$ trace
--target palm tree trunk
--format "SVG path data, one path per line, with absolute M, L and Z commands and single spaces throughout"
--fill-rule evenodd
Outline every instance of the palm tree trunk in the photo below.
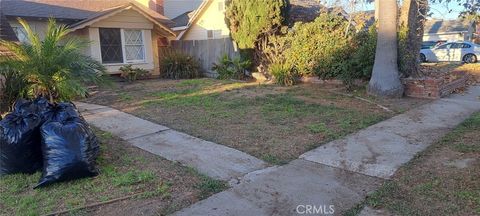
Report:
M 397 4 L 397 0 L 380 0 L 377 7 L 379 18 L 379 23 L 378 36 L 374 67 L 368 89 L 369 94 L 380 97 L 399 97 L 403 96 L 404 88 L 400 80 L 399 76 L 397 58 L 398 57 L 397 50 L 397 17 L 398 11 Z

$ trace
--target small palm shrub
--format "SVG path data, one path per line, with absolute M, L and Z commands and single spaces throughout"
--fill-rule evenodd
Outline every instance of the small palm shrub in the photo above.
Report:
M 133 68 L 133 66 L 131 65 L 125 65 L 127 66 L 122 66 L 119 70 L 122 72 L 120 76 L 124 79 L 129 82 L 133 82 L 137 80 L 138 78 L 147 76 L 149 73 L 147 70 L 139 68 Z
M 24 98 L 28 96 L 28 82 L 25 75 L 19 72 L 5 62 L 1 62 L 0 69 L 0 114 L 6 112 L 11 111 L 13 103 L 19 98 Z
M 214 63 L 212 69 L 213 70 L 218 73 L 218 78 L 221 79 L 245 79 L 247 76 L 247 68 L 249 68 L 251 64 L 252 63 L 248 60 L 244 60 L 243 61 L 241 57 L 234 57 L 232 60 L 228 55 L 224 54 L 218 59 L 218 63 Z
M 297 83 L 299 77 L 295 70 L 283 63 L 274 63 L 269 66 L 269 71 L 272 76 L 273 76 L 276 83 L 282 85 L 289 86 L 293 85 Z
M 202 77 L 202 73 L 200 64 L 197 60 L 190 56 L 183 53 L 178 52 L 174 51 L 171 51 L 166 53 L 162 60 L 160 62 L 160 74 L 163 78 L 176 79 L 190 79 Z
M 2 73 L 6 73 L 11 77 L 7 79 L 4 85 L 8 88 L 15 86 L 23 86 L 29 98 L 34 98 L 41 96 L 48 98 L 53 102 L 60 100 L 70 100 L 76 97 L 86 97 L 88 89 L 86 84 L 90 83 L 97 84 L 103 84 L 105 81 L 105 69 L 101 63 L 88 56 L 82 55 L 82 49 L 88 46 L 89 41 L 76 37 L 69 36 L 70 31 L 66 25 L 57 25 L 53 18 L 48 21 L 47 29 L 43 40 L 30 27 L 24 20 L 18 19 L 19 23 L 22 25 L 26 32 L 29 43 L 23 43 L 19 44 L 7 41 L 0 40 L 0 46 L 4 46 L 11 52 L 13 56 L 2 61 L 0 66 Z M 18 97 L 25 93 L 17 95 L 13 94 L 6 97 Z

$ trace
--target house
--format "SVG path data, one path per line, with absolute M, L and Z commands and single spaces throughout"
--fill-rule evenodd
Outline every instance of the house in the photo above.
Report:
M 424 41 L 470 41 L 473 39 L 473 35 L 475 28 L 474 23 L 469 21 L 455 20 L 439 20 L 433 19 L 431 20 L 427 20 L 425 24 L 423 40 Z
M 219 39 L 230 38 L 230 32 L 225 19 L 225 6 L 226 0 L 204 0 L 196 10 L 190 12 L 186 12 L 175 18 L 172 20 L 176 20 L 179 23 L 173 28 L 179 30 L 180 30 L 177 37 L 177 40 L 200 40 Z
M 119 68 L 130 63 L 135 67 L 147 70 L 155 74 L 159 74 L 159 48 L 170 40 L 177 37 L 170 27 L 175 23 L 163 15 L 163 0 L 141 0 L 135 1 L 121 0 L 4 0 L 0 2 L 1 15 L 5 16 L 2 20 L 2 39 L 12 40 L 12 31 L 15 35 L 15 39 L 21 42 L 28 42 L 23 27 L 17 22 L 17 18 L 25 19 L 40 36 L 44 35 L 49 17 L 55 18 L 58 23 L 65 24 L 72 30 L 71 34 L 92 41 L 83 52 L 97 60 L 106 66 L 108 72 L 112 74 L 119 73 Z

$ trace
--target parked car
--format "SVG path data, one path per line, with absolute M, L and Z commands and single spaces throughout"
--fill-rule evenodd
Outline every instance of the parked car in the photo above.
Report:
M 462 61 L 466 63 L 476 63 L 480 55 L 480 45 L 475 44 L 470 42 L 448 42 L 441 45 L 438 45 L 430 49 L 422 49 L 420 52 L 420 60 L 423 62 L 429 62 L 450 61 L 458 61 L 456 62 Z
M 448 41 L 424 41 L 422 44 L 421 50 L 422 49 L 431 49 Z

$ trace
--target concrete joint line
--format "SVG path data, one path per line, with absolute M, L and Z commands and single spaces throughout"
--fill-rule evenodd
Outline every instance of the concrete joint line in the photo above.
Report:
M 168 129 L 160 130 L 155 132 L 142 135 L 139 136 L 126 139 L 124 140 L 129 141 L 136 139 L 145 137 L 150 136 L 152 135 L 161 133 L 172 129 L 168 128 Z

